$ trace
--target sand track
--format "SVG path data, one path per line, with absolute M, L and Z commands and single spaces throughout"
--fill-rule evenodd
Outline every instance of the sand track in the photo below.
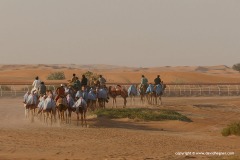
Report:
M 76 118 L 74 114 L 73 119 L 72 125 L 58 125 L 48 126 L 36 119 L 34 124 L 24 118 L 24 109 L 21 102 L 23 98 L 0 98 L 0 160 L 23 160 L 27 159 L 32 160 L 53 160 L 58 159 L 62 160 L 91 159 L 113 159 L 115 160 L 126 159 L 185 159 L 190 157 L 174 155 L 177 152 L 235 152 L 236 155 L 240 153 L 239 137 L 234 136 L 226 137 L 222 137 L 220 133 L 222 128 L 231 122 L 239 120 L 240 110 L 240 102 L 239 97 L 221 97 L 203 98 L 164 98 L 164 105 L 159 107 L 160 108 L 176 110 L 192 119 L 192 123 L 176 121 L 150 122 L 139 122 L 127 119 L 113 120 L 103 118 L 97 119 L 93 117 L 88 117 L 89 128 L 83 128 L 76 125 Z M 198 155 L 191 158 L 196 159 L 209 159 L 211 156 Z

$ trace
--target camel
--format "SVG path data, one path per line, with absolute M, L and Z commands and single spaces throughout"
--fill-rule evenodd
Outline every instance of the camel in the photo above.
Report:
M 166 84 L 161 83 L 161 84 L 155 86 L 155 95 L 154 93 L 155 100 L 155 104 L 158 105 L 158 98 L 161 106 L 162 104 L 162 98 L 161 98 L 163 94 L 166 87 Z
M 126 89 L 123 87 L 119 85 L 115 86 L 109 86 L 109 94 L 113 99 L 113 108 L 115 103 L 116 108 L 117 106 L 116 101 L 116 97 L 120 95 L 124 100 L 124 106 L 122 107 L 126 107 L 127 100 L 125 99 L 128 97 L 128 93 Z
M 140 95 L 140 100 L 141 104 L 144 104 L 145 103 L 146 93 L 147 87 L 142 84 L 141 83 L 138 87 L 138 91 Z
M 66 97 L 59 97 L 56 102 L 56 107 L 58 114 L 58 116 L 61 123 L 62 121 L 66 120 L 66 124 L 67 122 L 67 115 L 68 117 L 67 112 L 68 106 Z
M 146 90 L 147 100 L 148 104 L 153 104 L 154 98 L 155 89 L 154 85 L 150 83 L 147 88 Z
M 128 96 L 130 97 L 131 101 L 131 105 L 133 105 L 134 104 L 135 106 L 135 97 L 136 97 L 138 93 L 137 90 L 137 85 L 131 85 L 128 89 Z
M 31 122 L 35 121 L 34 120 L 35 111 L 36 111 L 39 101 L 38 100 L 37 93 L 36 95 L 35 91 L 30 92 L 32 93 L 28 92 L 24 95 L 24 100 L 23 104 L 24 102 L 25 112 L 25 118 L 30 118 L 31 118 Z M 31 117 L 30 117 L 29 112 L 31 112 Z
M 91 88 L 88 94 L 88 99 L 87 104 L 89 109 L 90 108 L 93 112 L 96 108 L 96 104 L 97 98 L 96 90 L 95 90 Z
M 84 122 L 86 127 L 87 126 L 86 117 L 87 108 L 87 104 L 85 100 L 81 97 L 74 103 L 73 108 L 74 108 L 77 115 L 77 125 L 79 125 L 79 112 L 81 115 L 81 124 L 83 128 L 83 124 Z
M 147 89 L 148 95 L 148 100 L 149 104 L 162 105 L 162 101 L 161 96 L 162 96 L 164 91 L 166 87 L 166 85 L 162 83 L 163 84 L 159 84 L 154 86 L 150 86 L 148 87 L 153 87 L 152 90 L 153 91 L 148 91 Z
M 56 104 L 51 95 L 49 95 L 44 101 L 43 107 L 42 111 L 44 116 L 44 122 L 48 124 L 48 119 L 50 119 L 50 123 L 52 126 L 53 117 L 56 122 Z
M 75 102 L 73 97 L 69 94 L 68 94 L 66 98 L 67 98 L 68 109 L 66 110 L 67 112 L 66 123 L 72 124 L 71 123 L 71 114 L 73 110 L 72 106 L 73 106 Z
M 107 88 L 100 88 L 98 86 L 96 90 L 97 100 L 100 108 L 105 108 L 106 101 L 107 103 L 108 101 L 108 97 Z

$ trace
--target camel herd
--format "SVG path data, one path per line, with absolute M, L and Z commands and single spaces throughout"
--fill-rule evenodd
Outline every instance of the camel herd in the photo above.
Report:
M 141 104 L 148 104 L 157 105 L 162 104 L 161 97 L 166 86 L 164 85 L 154 86 L 150 84 L 149 86 L 139 85 L 132 85 L 127 89 L 126 87 L 119 85 L 114 86 L 104 87 L 89 88 L 83 91 L 78 91 L 73 95 L 69 93 L 65 93 L 65 96 L 60 96 L 57 100 L 54 91 L 48 90 L 45 95 L 41 95 L 39 96 L 35 90 L 26 93 L 24 96 L 25 118 L 30 118 L 32 122 L 36 116 L 45 123 L 50 124 L 57 121 L 61 123 L 71 124 L 71 116 L 73 112 L 77 114 L 77 125 L 79 125 L 80 115 L 81 117 L 81 126 L 87 126 L 86 117 L 86 113 L 89 109 L 93 111 L 100 108 L 104 109 L 106 104 L 111 96 L 112 100 L 112 107 L 117 107 L 116 98 L 120 95 L 124 100 L 123 108 L 127 106 L 127 97 L 129 97 L 132 105 L 135 104 L 135 98 L 139 95 Z

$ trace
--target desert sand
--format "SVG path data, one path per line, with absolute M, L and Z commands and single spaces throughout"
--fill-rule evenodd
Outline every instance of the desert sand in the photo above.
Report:
M 224 65 L 216 66 L 179 66 L 173 67 L 167 66 L 163 67 L 141 68 L 128 67 L 105 65 L 44 65 L 38 64 L 40 65 L 0 65 L 0 72 L 1 76 L 0 78 L 0 82 L 27 82 L 32 83 L 32 82 L 36 76 L 39 76 L 42 81 L 48 82 L 47 77 L 50 73 L 59 71 L 63 71 L 65 75 L 66 79 L 71 79 L 73 73 L 74 73 L 81 78 L 81 75 L 87 71 L 90 71 L 97 74 L 102 74 L 106 78 L 108 82 L 119 83 L 140 83 L 141 75 L 144 74 L 148 78 L 149 82 L 153 82 L 154 78 L 158 75 L 160 75 L 162 80 L 166 83 L 240 83 L 240 76 L 239 72 L 234 70 L 229 67 Z
M 33 123 L 24 117 L 24 110 L 22 102 L 22 97 L 13 96 L 9 97 L 0 97 L 0 160 L 79 160 L 83 159 L 116 160 L 136 160 L 143 159 L 147 160 L 154 159 L 169 160 L 174 159 L 178 160 L 187 159 L 231 159 L 231 156 L 185 155 L 175 155 L 181 152 L 197 152 L 201 153 L 210 152 L 235 152 L 234 159 L 240 159 L 239 155 L 240 151 L 240 137 L 236 136 L 223 137 L 220 131 L 230 123 L 239 121 L 240 107 L 240 101 L 239 96 L 219 97 L 163 97 L 163 106 L 128 105 L 127 107 L 149 107 L 174 110 L 190 118 L 194 122 L 170 121 L 162 121 L 158 122 L 148 121 L 141 121 L 126 119 L 117 119 L 97 118 L 93 115 L 87 115 L 88 128 L 84 128 L 76 125 L 76 114 L 73 115 L 71 125 L 61 124 L 63 125 L 55 124 L 52 126 L 46 125 L 36 118 Z M 159 73 L 164 83 L 240 83 L 240 73 L 226 66 L 204 66 L 164 67 L 142 68 L 124 67 L 104 65 L 0 65 L 0 82 L 27 82 L 32 83 L 35 76 L 39 76 L 42 81 L 50 82 L 45 79 L 50 72 L 61 71 L 65 72 L 66 79 L 70 79 L 73 72 L 79 76 L 88 70 L 103 75 L 109 82 L 118 83 L 138 83 L 143 73 L 151 82 Z M 118 99 L 118 106 L 122 106 L 122 100 Z M 111 108 L 111 102 L 106 106 Z
M 2 97 L 0 100 L 0 143 L 0 159 L 3 160 L 36 160 L 50 160 L 61 159 L 59 160 L 102 159 L 117 160 L 124 159 L 178 159 L 202 159 L 225 158 L 233 158 L 229 156 L 183 155 L 175 155 L 179 152 L 235 152 L 235 157 L 239 156 L 240 150 L 240 137 L 236 136 L 222 137 L 221 132 L 222 128 L 226 127 L 231 122 L 239 121 L 240 107 L 240 102 L 239 97 L 204 97 L 187 98 L 165 97 L 163 105 L 156 108 L 175 110 L 189 117 L 194 122 L 170 121 L 162 121 L 158 122 L 148 121 L 139 121 L 127 119 L 117 119 L 97 118 L 93 114 L 87 117 L 88 128 L 82 127 L 76 125 L 76 115 L 72 116 L 72 125 L 61 124 L 55 124 L 52 126 L 46 125 L 36 118 L 33 123 L 24 117 L 24 110 L 21 97 L 10 98 Z M 138 104 L 129 107 L 155 107 L 151 106 L 142 106 Z M 123 103 L 118 98 L 118 104 Z M 107 105 L 110 107 L 111 103 Z

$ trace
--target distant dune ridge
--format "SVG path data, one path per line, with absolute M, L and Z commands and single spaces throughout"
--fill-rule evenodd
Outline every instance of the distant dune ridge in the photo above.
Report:
M 139 83 L 142 75 L 144 75 L 148 78 L 149 82 L 153 82 L 154 79 L 158 74 L 165 83 L 240 83 L 240 76 L 239 72 L 234 70 L 230 67 L 224 65 L 214 66 L 173 66 L 153 67 L 149 68 L 120 66 L 99 64 L 89 65 L 65 64 L 47 64 L 25 65 L 13 65 L 0 65 L 0 82 L 7 82 L 5 81 L 16 82 L 33 81 L 36 76 L 39 76 L 41 80 L 46 81 L 48 75 L 53 72 L 59 71 L 63 71 L 66 77 L 66 81 L 71 78 L 74 72 L 80 79 L 82 74 L 88 71 L 95 72 L 93 73 L 102 74 L 106 78 L 108 82 L 125 83 Z

